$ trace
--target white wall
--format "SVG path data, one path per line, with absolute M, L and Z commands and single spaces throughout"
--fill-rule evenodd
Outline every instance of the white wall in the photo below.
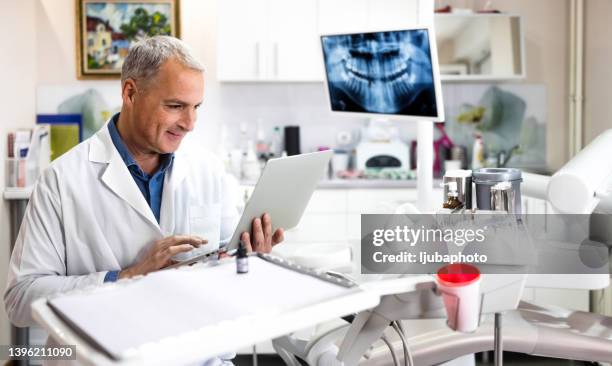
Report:
M 610 65 L 612 58 L 612 44 L 609 39 L 612 34 L 612 24 L 609 20 L 609 16 L 612 12 L 612 0 L 586 0 L 585 5 L 585 64 L 584 71 L 585 75 L 584 126 L 584 145 L 586 145 L 600 133 L 612 127 L 612 71 Z
M 30 126 L 34 120 L 34 111 L 36 76 L 36 34 L 35 13 L 36 5 L 34 0 L 24 0 L 4 4 L 2 11 L 2 20 L 0 24 L 0 77 L 2 84 L 0 91 L 0 109 L 2 113 L 0 124 L 0 192 L 4 191 L 5 179 L 6 134 L 10 130 Z M 9 209 L 4 200 L 0 200 L 0 287 L 3 292 L 6 281 L 6 271 L 9 255 Z M 0 344 L 10 344 L 10 330 L 4 307 L 0 305 Z

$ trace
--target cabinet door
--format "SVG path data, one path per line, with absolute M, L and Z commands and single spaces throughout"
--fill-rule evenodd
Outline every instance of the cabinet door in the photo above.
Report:
M 319 20 L 318 29 L 321 34 L 347 33 L 364 31 L 362 30 L 367 24 L 367 16 L 368 0 L 318 0 L 318 15 Z
M 368 0 L 367 9 L 368 13 L 367 26 L 369 30 L 393 30 L 406 28 L 416 26 L 418 21 L 418 4 L 419 0 Z
M 313 0 L 268 0 L 269 28 L 269 45 L 271 53 L 269 67 L 270 76 L 273 80 L 290 81 L 323 81 L 323 70 L 317 28 L 317 3 Z
M 217 48 L 218 56 L 217 73 L 219 81 L 249 81 L 258 80 L 263 77 L 264 67 L 263 63 L 265 50 L 266 25 L 267 21 L 266 0 L 219 0 L 218 4 L 219 8 Z

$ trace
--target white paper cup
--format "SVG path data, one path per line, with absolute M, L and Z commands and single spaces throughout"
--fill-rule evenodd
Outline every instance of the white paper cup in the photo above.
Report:
M 461 263 L 454 263 L 443 267 L 437 271 L 436 279 L 447 313 L 447 324 L 451 329 L 462 332 L 473 332 L 478 328 L 480 312 L 480 301 L 479 286 L 481 277 L 479 269 L 472 265 Z

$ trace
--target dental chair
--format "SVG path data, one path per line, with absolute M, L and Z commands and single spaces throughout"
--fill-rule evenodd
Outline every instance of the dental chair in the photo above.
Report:
M 502 302 L 497 301 L 485 306 L 480 325 L 474 333 L 455 332 L 446 326 L 444 305 L 435 292 L 435 282 L 423 282 L 421 278 L 413 282 L 414 291 L 383 296 L 381 304 L 374 309 L 357 314 L 354 318 L 335 321 L 318 327 L 311 337 L 301 338 L 294 335 L 284 336 L 273 341 L 274 348 L 287 365 L 298 366 L 305 364 L 322 366 L 341 365 L 387 365 L 391 364 L 432 365 L 451 361 L 466 355 L 494 350 L 494 326 L 492 312 L 502 311 Z M 573 311 L 556 307 L 544 307 L 520 301 L 515 309 L 504 310 L 503 333 L 503 350 L 507 351 L 554 358 L 596 362 L 612 362 L 612 317 L 581 311 Z M 504 284 L 493 291 L 485 292 L 484 298 L 515 291 L 522 285 L 519 279 L 506 278 L 502 281 L 494 281 Z M 401 318 L 401 331 L 415 334 L 407 336 L 404 343 L 390 325 L 396 318 Z M 422 322 L 418 319 L 436 319 L 440 321 Z M 409 356 L 410 362 L 404 363 L 405 354 Z M 407 352 L 403 352 L 404 346 L 409 348 Z

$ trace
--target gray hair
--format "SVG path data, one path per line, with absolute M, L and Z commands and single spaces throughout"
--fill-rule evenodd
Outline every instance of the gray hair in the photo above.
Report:
M 131 46 L 122 66 L 121 80 L 122 85 L 128 78 L 146 83 L 155 77 L 160 68 L 164 62 L 171 58 L 176 58 L 180 63 L 189 68 L 198 71 L 204 72 L 204 67 L 192 54 L 190 48 L 182 41 L 174 37 L 161 35 L 143 39 Z

